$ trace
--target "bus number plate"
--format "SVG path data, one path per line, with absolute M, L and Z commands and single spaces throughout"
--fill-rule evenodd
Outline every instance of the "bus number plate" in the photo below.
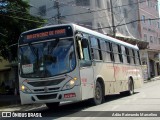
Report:
M 76 97 L 76 94 L 74 93 L 67 93 L 69 94 L 64 94 L 64 98 L 69 98 Z

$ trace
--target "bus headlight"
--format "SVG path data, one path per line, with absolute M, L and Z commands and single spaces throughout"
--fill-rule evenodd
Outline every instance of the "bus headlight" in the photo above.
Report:
M 31 93 L 31 90 L 25 86 L 23 85 L 21 85 L 20 88 L 21 91 L 27 93 Z
M 76 82 L 77 78 L 73 78 L 75 79 L 72 79 L 66 83 L 62 89 L 62 90 L 71 89 L 74 87 Z

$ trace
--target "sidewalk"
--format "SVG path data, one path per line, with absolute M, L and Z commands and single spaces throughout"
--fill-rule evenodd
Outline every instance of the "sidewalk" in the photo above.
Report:
M 144 83 L 150 82 L 158 80 L 160 80 L 160 76 L 156 76 L 158 77 L 151 78 L 150 80 L 144 80 Z
M 160 80 L 160 76 L 156 76 L 158 77 L 151 78 L 151 81 Z

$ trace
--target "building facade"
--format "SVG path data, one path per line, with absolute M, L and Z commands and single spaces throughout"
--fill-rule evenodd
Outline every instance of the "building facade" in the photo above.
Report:
M 132 4 L 133 2 L 132 1 L 124 0 L 64 0 L 44 0 L 46 1 L 40 0 L 30 0 L 30 4 L 31 8 L 30 11 L 32 15 L 35 15 L 40 16 L 47 20 L 49 25 L 50 24 L 69 23 L 75 23 L 95 30 L 101 32 L 105 34 L 112 34 L 113 30 L 112 13 L 113 13 L 114 19 L 114 24 L 116 31 L 117 35 L 120 35 L 127 36 L 132 38 L 136 38 L 140 39 L 140 35 L 138 31 L 138 27 L 140 27 L 135 22 L 131 22 L 130 24 L 127 22 L 133 21 L 138 18 L 138 4 Z M 112 1 L 113 12 L 111 10 L 111 3 Z
M 69 23 L 75 23 L 89 28 L 95 30 L 104 34 L 111 35 L 115 34 L 118 37 L 129 38 L 127 42 L 131 42 L 130 40 L 134 41 L 134 44 L 137 44 L 141 42 L 145 42 L 149 43 L 148 48 L 144 47 L 141 51 L 142 61 L 145 80 L 153 76 L 156 76 L 160 74 L 159 67 L 160 67 L 159 63 L 160 35 L 160 24 L 158 19 L 154 20 L 159 17 L 158 12 L 158 1 L 156 0 L 99 0 L 44 0 L 30 0 L 29 4 L 31 8 L 30 11 L 31 15 L 40 16 L 48 21 L 46 25 L 54 24 Z M 143 43 L 140 44 L 143 46 Z
M 5 60 L 1 57 L 0 58 L 0 94 L 13 94 L 18 93 L 19 86 L 18 85 L 19 81 L 18 83 L 18 69 L 16 64 L 13 64 L 11 67 L 11 63 L 9 61 Z
M 140 26 L 140 31 L 141 39 L 144 41 L 148 42 L 149 44 L 148 48 L 142 51 L 142 62 L 143 66 L 147 68 L 147 71 L 148 77 L 152 77 L 155 76 L 160 75 L 160 40 L 160 28 L 159 15 L 158 4 L 158 0 L 139 0 L 139 18 L 142 20 L 139 22 Z

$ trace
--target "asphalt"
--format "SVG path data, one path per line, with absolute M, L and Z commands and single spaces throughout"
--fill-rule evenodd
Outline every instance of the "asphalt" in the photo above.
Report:
M 21 104 L 20 100 L 20 96 L 18 95 L 0 95 L 0 107 L 4 107 L 12 105 L 17 105 L 17 106 Z M 156 77 L 155 77 L 149 80 L 145 80 L 144 83 L 152 82 L 153 81 L 160 80 L 160 76 Z
M 18 95 L 0 95 L 0 107 L 2 107 L 12 105 L 20 105 L 20 96 Z

